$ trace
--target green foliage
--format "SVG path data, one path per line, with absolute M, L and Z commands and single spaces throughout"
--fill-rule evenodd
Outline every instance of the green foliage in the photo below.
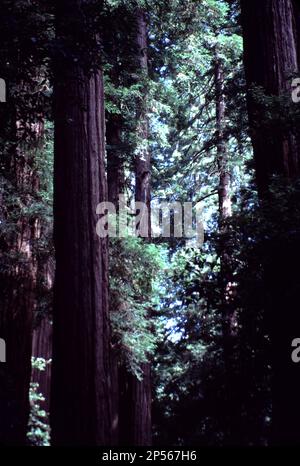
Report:
M 50 433 L 49 416 L 47 412 L 41 407 L 41 403 L 45 400 L 44 396 L 39 392 L 39 383 L 31 383 L 30 386 L 29 396 L 30 402 L 30 413 L 28 425 L 28 431 L 27 436 L 31 445 L 36 446 L 50 446 Z M 39 371 L 44 371 L 47 365 L 51 363 L 51 361 L 47 361 L 42 358 L 32 358 L 32 368 Z
M 158 300 L 158 285 L 163 264 L 163 248 L 145 242 L 140 238 L 127 237 L 123 239 L 111 239 L 110 244 L 110 313 L 113 331 L 113 343 L 117 347 L 121 357 L 129 369 L 140 378 L 142 375 L 140 367 L 154 352 L 156 346 L 155 323 L 151 316 Z
M 220 265 L 212 246 L 205 244 L 205 250 L 191 249 L 178 250 L 171 259 L 165 279 L 165 291 L 161 304 L 159 319 L 161 320 L 159 347 L 155 357 L 155 381 L 156 395 L 154 407 L 155 435 L 157 444 L 188 445 L 216 445 L 222 443 L 224 427 L 214 412 L 218 405 L 221 412 L 224 384 L 222 379 L 224 372 L 221 344 L 221 318 L 219 309 L 221 290 L 219 281 Z M 217 383 L 218 390 L 214 389 Z
M 226 411 L 228 367 L 224 366 L 223 332 L 224 306 L 222 301 L 223 279 L 219 256 L 223 239 L 218 233 L 208 234 L 203 251 L 189 249 L 175 252 L 165 278 L 165 291 L 160 310 L 161 330 L 158 349 L 155 356 L 155 382 L 156 394 L 154 407 L 155 439 L 158 444 L 191 445 L 225 445 L 229 437 L 234 445 L 267 445 L 270 440 L 270 427 L 272 419 L 271 395 L 270 391 L 276 350 L 271 343 L 283 309 L 288 315 L 299 294 L 298 279 L 290 265 L 297 262 L 300 255 L 299 240 L 300 236 L 299 183 L 291 183 L 287 186 L 284 179 L 274 178 L 268 199 L 258 202 L 255 189 L 246 189 L 240 196 L 241 206 L 227 223 L 227 252 L 230 257 L 230 268 L 234 283 L 234 291 L 231 297 L 231 305 L 234 310 L 235 331 L 231 339 L 230 361 L 231 417 L 237 416 L 237 432 L 229 431 Z M 283 334 L 277 338 L 284 338 Z
M 189 23 L 185 22 L 186 30 L 178 32 L 176 16 L 183 13 L 172 6 L 162 29 L 158 19 L 153 14 L 150 35 L 153 41 L 154 83 L 151 89 L 151 148 L 153 155 L 153 185 L 155 196 L 165 199 L 197 201 L 206 196 L 205 208 L 208 220 L 217 210 L 216 198 L 210 198 L 208 194 L 217 192 L 219 181 L 219 175 L 216 157 L 216 136 L 215 73 L 216 53 L 222 62 L 224 74 L 224 93 L 226 109 L 226 125 L 223 139 L 226 146 L 226 155 L 228 159 L 228 169 L 232 177 L 232 194 L 237 193 L 242 183 L 248 181 L 245 171 L 245 165 L 252 156 L 248 134 L 245 84 L 242 61 L 242 37 L 236 18 L 238 11 L 235 4 L 219 1 L 207 1 L 182 4 L 182 9 L 186 8 L 193 18 Z
M 292 131 L 297 136 L 299 136 L 299 130 L 300 114 L 299 105 L 294 104 L 291 98 L 291 89 L 289 89 L 284 93 L 279 96 L 267 95 L 266 94 L 263 88 L 256 86 L 251 89 L 251 95 L 256 106 L 256 125 L 264 128 L 266 136 L 271 139 L 274 133 L 286 131 Z M 289 80 L 292 84 L 292 75 Z

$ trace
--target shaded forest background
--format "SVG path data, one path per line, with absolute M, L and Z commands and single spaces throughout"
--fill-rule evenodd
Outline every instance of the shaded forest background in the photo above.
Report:
M 297 0 L 127 0 L 17 0 L 1 0 L 0 76 L 7 84 L 7 103 L 0 103 L 0 260 L 0 337 L 6 341 L 7 361 L 0 364 L 0 444 L 5 445 L 150 445 L 245 446 L 296 445 L 300 443 L 299 418 L 300 369 L 291 360 L 293 338 L 300 337 L 299 289 L 300 229 L 300 105 L 292 101 L 292 83 L 300 71 L 300 7 Z M 150 217 L 146 239 L 138 226 L 137 236 L 130 236 L 125 225 L 118 238 L 98 238 L 96 205 L 109 200 L 119 213 L 118 194 L 150 207 L 151 202 L 203 203 L 204 245 L 181 238 L 151 237 Z

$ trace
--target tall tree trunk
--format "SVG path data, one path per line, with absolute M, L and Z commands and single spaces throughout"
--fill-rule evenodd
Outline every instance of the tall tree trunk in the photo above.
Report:
M 294 12 L 292 0 L 241 0 L 244 42 L 244 56 L 246 75 L 249 94 L 249 115 L 256 166 L 256 171 L 258 187 L 261 193 L 268 188 L 271 177 L 275 174 L 284 176 L 288 178 L 297 177 L 300 172 L 299 154 L 295 135 L 289 130 L 282 127 L 282 121 L 275 127 L 266 123 L 266 110 L 263 103 L 258 103 L 250 91 L 253 86 L 260 86 L 267 96 L 284 96 L 291 101 L 291 76 L 298 71 L 298 66 Z
M 224 65 L 217 46 L 215 54 L 215 81 L 216 103 L 216 132 L 217 154 L 217 161 L 219 176 L 219 186 L 218 190 L 219 206 L 220 261 L 221 267 L 222 293 L 222 320 L 223 342 L 223 352 L 225 372 L 225 393 L 224 408 L 225 444 L 237 444 L 240 440 L 241 429 L 240 416 L 240 394 L 238 389 L 239 385 L 236 380 L 236 370 L 234 362 L 235 353 L 234 348 L 236 333 L 235 325 L 236 321 L 235 309 L 233 304 L 234 282 L 232 274 L 232 269 L 229 232 L 228 227 L 226 222 L 232 214 L 232 207 L 230 191 L 231 178 L 228 163 L 228 157 L 225 137 L 224 133 L 226 121 L 226 108 L 224 84 Z
M 78 36 L 86 38 L 88 18 L 83 8 L 88 4 L 83 0 L 56 1 L 57 38 L 59 43 L 73 52 L 71 57 L 64 53 L 57 57 L 55 72 L 55 153 L 54 176 L 54 236 L 56 260 L 56 269 L 54 290 L 52 387 L 51 412 L 52 439 L 54 445 L 106 445 L 111 443 L 111 420 L 110 338 L 108 312 L 107 240 L 96 236 L 96 206 L 106 200 L 107 192 L 104 163 L 105 151 L 105 130 L 103 85 L 102 74 L 99 68 L 93 70 L 84 64 L 84 44 L 78 43 Z
M 106 131 L 107 155 L 107 168 L 108 190 L 108 201 L 114 204 L 117 213 L 118 212 L 119 204 L 119 195 L 124 193 L 125 185 L 125 177 L 121 151 L 122 141 L 122 129 L 123 123 L 121 115 L 109 114 L 107 118 Z M 118 350 L 113 348 L 111 354 L 112 382 L 112 438 L 114 446 L 119 444 L 120 430 L 120 409 L 124 400 L 121 399 L 120 392 L 120 367 Z M 115 308 L 113 312 L 118 312 Z M 126 422 L 129 422 L 128 417 Z
M 146 208 L 142 215 L 142 219 L 139 226 L 142 231 L 148 238 L 149 241 L 151 237 L 151 211 L 150 207 L 151 199 L 151 164 L 150 153 L 148 145 L 149 131 L 149 124 L 147 114 L 147 100 L 145 91 L 145 97 L 139 109 L 137 134 L 138 138 L 138 152 L 136 158 L 136 183 L 135 198 L 136 202 L 141 202 L 145 204 Z M 140 382 L 135 376 L 132 381 L 132 441 L 134 445 L 151 445 L 152 441 L 151 408 L 152 399 L 151 386 L 151 367 L 149 362 L 142 365 L 143 374 L 143 378 Z M 137 41 L 140 69 L 144 78 L 148 78 L 148 57 L 147 26 L 145 14 L 143 10 L 137 9 Z M 143 226 L 144 218 L 146 222 Z
M 27 443 L 26 438 L 27 426 L 29 411 L 29 389 L 31 369 L 31 349 L 33 316 L 35 301 L 36 265 L 30 245 L 34 235 L 33 226 L 28 223 L 28 218 L 18 221 L 20 229 L 16 242 L 10 245 L 10 251 L 14 251 L 20 262 L 13 267 L 1 280 L 1 303 L 0 334 L 6 343 L 6 363 L 1 365 L 0 371 L 1 377 L 1 416 L 0 443 L 8 445 L 23 445 Z
M 1 273 L 1 287 L 0 300 L 1 304 L 0 321 L 0 336 L 5 340 L 7 360 L 0 368 L 1 386 L 0 390 L 1 400 L 0 443 L 11 445 L 23 445 L 27 443 L 26 435 L 29 410 L 29 389 L 31 369 L 31 349 L 36 286 L 37 263 L 34 251 L 34 242 L 39 236 L 39 227 L 37 218 L 24 214 L 24 210 L 32 205 L 39 183 L 34 161 L 37 150 L 41 149 L 43 137 L 43 124 L 38 120 L 34 109 L 19 111 L 17 103 L 11 103 L 12 109 L 11 121 L 4 123 L 2 130 L 8 129 L 10 145 L 9 161 L 4 175 L 13 190 L 12 195 L 18 199 L 16 212 L 11 212 L 9 206 L 1 205 L 3 225 L 14 221 L 13 234 L 1 232 L 1 251 L 7 262 Z M 29 83 L 24 84 L 17 83 L 16 87 L 20 94 L 24 92 L 29 93 L 37 91 Z M 18 215 L 16 222 L 12 217 Z
M 47 314 L 40 317 L 38 312 L 34 324 L 32 347 L 32 357 L 45 359 L 47 362 L 45 370 L 42 371 L 35 368 L 32 369 L 31 379 L 32 383 L 38 383 L 39 387 L 39 393 L 43 393 L 44 399 L 42 406 L 48 414 L 50 410 L 51 365 L 52 355 L 52 302 L 49 302 L 52 296 L 53 290 L 55 267 L 54 258 L 52 252 L 52 248 L 45 254 L 40 255 L 37 260 L 37 286 L 36 290 L 37 296 L 37 303 L 43 301 L 48 303 L 47 310 Z M 52 233 L 50 233 L 50 225 L 45 222 L 41 227 L 41 237 L 48 238 Z
M 152 441 L 151 428 L 151 374 L 150 363 L 145 363 L 142 367 L 143 376 L 142 380 L 138 380 L 138 378 L 127 371 L 125 367 L 121 368 L 119 372 L 120 388 L 120 444 L 140 446 L 141 445 L 151 445 Z M 137 132 L 138 146 L 135 163 L 135 198 L 136 202 L 143 202 L 146 207 L 140 212 L 141 220 L 138 226 L 138 231 L 140 235 L 149 239 L 151 235 L 150 210 L 150 174 L 151 168 L 150 155 L 148 147 L 148 125 L 146 95 L 146 89 L 143 102 L 139 105 L 137 119 Z M 147 28 L 145 14 L 143 10 L 137 8 L 136 15 L 137 53 L 137 63 L 142 79 L 146 79 L 148 75 L 147 36 Z
M 119 390 L 119 441 L 121 445 L 151 445 L 152 441 L 151 424 L 151 374 L 150 363 L 142 365 L 143 379 L 139 379 L 128 371 L 124 365 L 119 366 L 118 372 Z M 135 162 L 135 198 L 136 202 L 143 202 L 146 207 L 141 213 L 142 220 L 138 226 L 139 233 L 144 237 L 151 238 L 150 207 L 150 174 L 151 168 L 150 155 L 148 147 L 148 125 L 146 95 L 145 89 L 144 101 L 138 106 L 137 123 L 137 131 L 138 147 Z M 120 119 L 112 121 L 112 116 L 108 121 L 107 141 L 108 145 L 108 169 L 111 173 L 109 177 L 109 195 L 110 201 L 115 203 L 116 196 L 124 191 L 124 170 L 121 159 L 115 149 L 121 142 L 120 134 L 122 124 Z M 141 79 L 145 80 L 148 75 L 147 50 L 147 29 L 144 11 L 138 9 L 136 13 L 137 55 L 136 65 L 140 72 Z
M 136 179 L 135 198 L 137 202 L 141 202 L 145 204 L 146 208 L 142 214 L 142 219 L 140 223 L 140 233 L 149 238 L 151 237 L 151 211 L 150 207 L 151 197 L 151 162 L 148 144 L 149 134 L 149 123 L 147 115 L 148 110 L 147 106 L 146 89 L 143 101 L 140 103 L 137 117 L 138 125 L 137 129 L 138 145 L 138 151 L 136 157 Z M 147 38 L 147 25 L 144 10 L 138 9 L 136 14 L 137 28 L 137 37 L 138 65 L 143 79 L 148 78 L 148 56 L 147 51 L 148 47 Z
M 300 283 L 293 265 L 300 260 L 299 237 L 293 238 L 293 232 L 285 243 L 281 239 L 266 240 L 265 249 L 268 259 L 264 267 L 265 319 L 272 346 L 272 402 L 273 416 L 272 423 L 273 435 L 272 442 L 277 445 L 293 444 L 298 446 L 300 433 L 299 424 L 300 411 L 299 402 L 300 380 L 298 366 L 292 363 L 290 357 L 291 342 L 295 336 L 295 329 L 300 329 L 299 302 Z M 241 0 L 244 36 L 245 56 L 245 65 L 248 89 L 253 85 L 261 86 L 268 96 L 285 96 L 291 100 L 291 73 L 299 72 L 295 30 L 295 20 L 292 0 Z M 288 128 L 284 127 L 283 122 L 278 125 L 270 125 L 266 123 L 264 106 L 257 103 L 250 94 L 249 99 L 249 115 L 256 165 L 257 181 L 261 198 L 266 202 L 272 202 L 272 196 L 269 189 L 272 174 L 281 175 L 286 181 L 287 187 L 292 179 L 300 177 L 300 154 L 296 135 Z M 282 232 L 281 218 L 278 218 L 278 224 L 273 223 L 276 232 Z M 264 371 L 271 362 L 265 361 Z

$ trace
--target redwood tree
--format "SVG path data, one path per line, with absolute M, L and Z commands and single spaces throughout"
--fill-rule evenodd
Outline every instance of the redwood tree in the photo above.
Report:
M 296 25 L 299 21 L 295 2 L 291 0 L 241 0 L 244 38 L 246 76 L 249 95 L 249 115 L 256 166 L 256 175 L 262 206 L 269 206 L 270 213 L 278 199 L 278 192 L 282 197 L 286 189 L 292 189 L 293 181 L 299 179 L 300 169 L 299 132 L 286 121 L 284 112 L 281 108 L 281 118 L 276 117 L 276 111 L 268 112 L 268 105 L 272 100 L 277 106 L 279 102 L 291 102 L 291 88 L 292 76 L 299 71 Z M 271 344 L 273 377 L 271 390 L 272 394 L 273 428 L 273 443 L 277 445 L 298 444 L 300 432 L 298 423 L 300 412 L 298 399 L 300 387 L 299 369 L 291 362 L 290 355 L 291 343 L 300 324 L 298 305 L 300 286 L 298 275 L 293 265 L 299 262 L 300 257 L 298 228 L 296 216 L 291 231 L 284 232 L 285 241 L 280 240 L 282 229 L 282 218 L 270 219 L 278 235 L 265 238 L 264 253 L 267 257 L 262 265 L 264 270 L 264 286 L 265 320 L 267 324 L 266 338 L 270 338 Z M 273 175 L 279 176 L 280 184 L 274 193 Z M 259 100 L 253 91 L 253 86 L 260 86 Z
M 97 2 L 97 10 L 92 10 L 93 2 L 81 0 L 56 1 L 56 29 L 58 49 L 55 66 L 55 110 L 54 225 L 54 236 L 56 256 L 56 270 L 54 291 L 52 389 L 51 412 L 52 438 L 54 445 L 105 445 L 111 442 L 111 421 L 109 344 L 107 256 L 107 241 L 96 236 L 96 208 L 99 203 L 106 200 L 106 181 L 104 164 L 105 142 L 104 97 L 101 64 L 96 61 L 99 39 L 94 30 L 94 16 L 101 6 L 101 2 Z
M 249 115 L 256 166 L 257 183 L 260 191 L 265 190 L 270 182 L 272 175 L 282 175 L 288 178 L 298 177 L 300 171 L 299 154 L 296 137 L 289 129 L 285 128 L 281 121 L 276 125 L 267 124 L 267 115 L 264 103 L 255 98 L 254 88 L 259 87 L 266 96 L 285 97 L 291 101 L 291 85 L 292 75 L 298 71 L 296 31 L 295 26 L 296 22 L 295 11 L 291 0 L 267 0 L 263 1 L 257 0 L 241 0 L 244 41 L 244 58 L 249 97 Z
M 36 204 L 39 200 L 39 178 L 35 156 L 43 149 L 44 119 L 46 108 L 46 100 L 44 96 L 42 82 L 47 69 L 48 61 L 43 47 L 46 39 L 45 26 L 41 13 L 36 15 L 36 3 L 32 2 L 20 5 L 20 2 L 6 1 L 2 6 L 3 18 L 0 37 L 1 41 L 0 59 L 1 77 L 6 80 L 7 96 L 7 103 L 1 103 L 0 114 L 0 142 L 1 148 L 0 187 L 0 246 L 1 264 L 0 279 L 1 283 L 0 296 L 0 337 L 6 340 L 6 363 L 0 366 L 0 443 L 7 445 L 24 445 L 27 441 L 26 437 L 29 408 L 29 388 L 31 368 L 31 348 L 33 319 L 36 302 L 37 261 L 36 244 L 39 237 L 39 224 Z M 35 30 L 36 48 L 27 46 L 34 26 Z
M 11 146 L 10 159 L 6 169 L 5 178 L 10 184 L 11 193 L 18 197 L 19 205 L 15 212 L 9 204 L 1 206 L 1 223 L 5 224 L 14 223 L 12 219 L 16 214 L 13 234 L 1 231 L 1 255 L 3 259 L 3 268 L 1 272 L 0 315 L 0 336 L 5 340 L 7 348 L 7 361 L 1 368 L 0 376 L 1 380 L 1 417 L 0 442 L 9 445 L 23 445 L 27 442 L 26 438 L 29 409 L 29 389 L 31 370 L 31 347 L 36 293 L 37 262 L 34 250 L 34 243 L 39 237 L 37 219 L 23 213 L 32 206 L 38 183 L 38 179 L 34 164 L 34 157 L 41 138 L 38 130 L 36 134 L 27 137 L 24 121 L 18 120 L 19 128 L 13 125 L 12 133 L 16 133 L 12 137 L 16 144 Z M 29 139 L 24 143 L 21 138 Z

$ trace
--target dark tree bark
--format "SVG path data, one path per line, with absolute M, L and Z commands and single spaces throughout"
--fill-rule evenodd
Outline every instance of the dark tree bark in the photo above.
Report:
M 47 364 L 44 372 L 35 368 L 32 369 L 31 379 L 32 383 L 38 383 L 39 387 L 39 392 L 44 396 L 44 400 L 41 404 L 48 414 L 50 411 L 50 399 L 51 377 L 52 344 L 52 303 L 49 302 L 52 296 L 53 290 L 55 267 L 54 258 L 52 254 L 52 249 L 45 255 L 41 254 L 37 260 L 37 285 L 36 290 L 37 296 L 37 300 L 43 300 L 48 302 L 47 315 L 43 315 L 42 318 L 36 315 L 34 326 L 32 344 L 32 356 L 35 358 L 42 358 L 46 360 Z M 40 235 L 48 238 L 50 234 L 50 225 L 45 224 L 40 226 Z
M 298 69 L 300 66 L 300 5 L 299 0 L 293 0 L 294 15 L 295 21 L 294 28 L 295 26 L 295 33 L 297 45 L 298 65 Z
M 123 121 L 120 115 L 111 114 L 107 116 L 106 132 L 107 154 L 107 168 L 108 190 L 108 201 L 114 204 L 117 213 L 118 212 L 119 204 L 119 195 L 124 193 L 125 185 L 124 163 L 123 163 L 121 150 L 122 144 L 122 135 Z M 121 409 L 123 401 L 120 396 L 120 366 L 118 349 L 113 347 L 111 354 L 112 384 L 112 441 L 114 445 L 119 445 L 119 437 L 120 425 L 119 427 L 120 414 L 119 410 Z M 126 420 L 129 424 L 129 419 Z M 117 312 L 116 308 L 114 311 Z
M 142 365 L 143 376 L 143 380 L 139 381 L 136 377 L 129 373 L 127 369 L 123 366 L 119 368 L 119 382 L 120 404 L 119 415 L 120 413 L 120 423 L 119 427 L 120 435 L 120 444 L 124 445 L 147 446 L 151 445 L 152 441 L 151 410 L 151 367 L 148 363 Z
M 298 262 L 300 257 L 299 238 L 295 232 L 287 232 L 287 238 L 284 242 L 280 236 L 282 230 L 281 217 L 277 224 L 271 219 L 278 237 L 265 241 L 264 251 L 267 258 L 264 264 L 264 321 L 262 325 L 266 326 L 266 333 L 271 339 L 272 369 L 273 374 L 271 390 L 272 396 L 272 443 L 276 445 L 298 445 L 300 433 L 299 424 L 300 411 L 299 404 L 300 379 L 297 365 L 292 363 L 290 357 L 291 342 L 295 336 L 295 331 L 300 328 L 299 305 L 300 282 L 294 264 Z M 243 22 L 245 53 L 245 65 L 248 89 L 254 84 L 262 87 L 269 96 L 284 96 L 291 101 L 291 74 L 299 71 L 296 28 L 299 18 L 295 16 L 292 0 L 241 0 Z M 249 99 L 249 116 L 254 152 L 259 193 L 265 204 L 277 201 L 269 191 L 272 174 L 281 175 L 287 186 L 295 179 L 299 179 L 300 171 L 299 159 L 300 155 L 297 134 L 285 126 L 283 120 L 276 125 L 266 125 L 263 105 L 259 105 L 250 94 Z M 266 371 L 271 358 L 266 357 L 264 369 Z
M 152 401 L 151 372 L 151 366 L 149 362 L 142 365 L 143 375 L 143 379 L 140 381 L 135 378 L 133 380 L 132 395 L 133 405 L 133 440 L 135 445 L 140 446 L 150 446 L 152 443 L 151 407 Z
M 1 303 L 0 334 L 6 343 L 6 363 L 1 365 L 1 416 L 0 443 L 6 445 L 25 445 L 27 441 L 26 437 L 29 412 L 29 389 L 31 369 L 31 348 L 34 305 L 35 307 L 35 291 L 36 275 L 35 260 L 32 255 L 30 244 L 34 234 L 29 223 L 25 220 L 20 222 L 21 231 L 18 235 L 17 242 L 12 243 L 10 250 L 22 256 L 22 262 L 1 279 Z
M 32 5 L 26 4 L 21 8 L 19 2 L 7 1 L 2 4 L 2 23 L 0 35 L 1 47 L 1 78 L 6 79 L 7 103 L 1 103 L 0 116 L 1 165 L 0 169 L 1 183 L 0 206 L 1 227 L 0 238 L 1 261 L 0 314 L 0 337 L 6 339 L 7 355 L 7 362 L 0 367 L 0 402 L 1 406 L 0 427 L 0 442 L 6 444 L 25 445 L 29 407 L 29 388 L 31 369 L 31 352 L 33 317 L 35 307 L 37 264 L 35 249 L 35 243 L 39 236 L 38 217 L 31 211 L 39 189 L 39 178 L 36 167 L 36 152 L 42 149 L 44 112 L 46 107 L 41 85 L 48 62 L 39 46 L 39 58 L 37 62 L 35 52 L 28 47 L 29 33 L 21 28 L 31 20 Z M 36 20 L 37 31 L 40 31 L 40 21 Z
M 121 116 L 112 114 L 108 116 L 106 130 L 107 154 L 107 167 L 108 189 L 108 200 L 114 204 L 118 209 L 119 194 L 124 194 L 125 184 L 124 164 L 122 157 L 122 128 L 123 124 Z
M 43 123 L 38 117 L 34 108 L 26 109 L 21 112 L 17 102 L 12 102 L 9 111 L 5 114 L 6 120 L 1 128 L 5 133 L 4 138 L 9 137 L 10 147 L 6 166 L 5 177 L 10 184 L 14 194 L 18 199 L 19 205 L 14 215 L 18 215 L 12 234 L 1 232 L 0 247 L 4 258 L 7 254 L 6 265 L 1 272 L 0 313 L 0 336 L 5 340 L 7 360 L 0 368 L 1 388 L 0 387 L 1 400 L 0 443 L 7 445 L 23 445 L 27 443 L 26 435 L 29 410 L 29 389 L 31 370 L 31 351 L 33 324 L 33 317 L 36 301 L 37 260 L 34 251 L 34 242 L 39 236 L 39 227 L 37 218 L 24 214 L 23 209 L 30 208 L 38 189 L 39 181 L 34 162 L 36 151 L 41 149 L 43 138 Z M 21 95 L 24 91 L 29 94 L 38 90 L 29 82 L 25 84 L 14 83 Z M 1 204 L 1 219 L 3 223 L 12 221 L 10 208 Z
M 0 280 L 0 337 L 6 340 L 6 364 L 0 364 L 0 443 L 12 445 L 25 445 L 29 409 L 29 388 L 31 372 L 31 352 L 34 310 L 36 305 L 37 257 L 36 251 L 37 241 L 40 237 L 40 222 L 34 208 L 39 195 L 39 178 L 36 159 L 37 154 L 43 149 L 44 121 L 48 106 L 44 91 L 45 75 L 48 69 L 49 50 L 45 51 L 42 44 L 41 34 L 45 29 L 45 20 L 48 21 L 49 9 L 43 2 L 39 2 L 39 15 L 35 15 L 36 3 L 32 2 L 21 3 L 9 0 L 1 3 L 2 21 L 0 34 L 1 50 L 0 76 L 6 80 L 7 100 L 0 105 L 0 133 L 1 154 L 0 175 L 1 179 L 0 210 L 1 229 L 0 236 L 1 265 Z M 30 47 L 33 22 L 36 27 L 34 33 L 36 41 L 34 47 Z
M 73 51 L 73 56 L 63 53 L 57 57 L 55 69 L 55 158 L 54 181 L 54 235 L 56 259 L 56 269 L 54 291 L 52 390 L 51 411 L 52 440 L 54 445 L 106 445 L 111 443 L 110 354 L 110 339 L 108 310 L 107 241 L 96 236 L 96 206 L 107 199 L 107 190 L 104 164 L 105 148 L 105 133 L 103 83 L 101 70 L 97 64 L 93 70 L 91 64 L 85 62 L 84 43 L 78 41 L 78 37 L 93 41 L 95 36 L 88 36 L 86 25 L 90 19 L 85 11 L 88 2 L 65 0 L 56 2 L 57 39 L 67 52 Z
M 291 0 L 241 0 L 244 42 L 244 57 L 248 91 L 254 86 L 260 86 L 267 96 L 285 96 L 291 101 L 291 76 L 298 71 L 297 47 L 296 42 L 294 9 Z M 256 166 L 257 181 L 260 192 L 264 191 L 268 186 L 272 175 L 276 174 L 291 178 L 299 175 L 300 166 L 298 148 L 295 135 L 283 126 L 281 120 L 276 127 L 266 124 L 266 113 L 263 104 L 259 104 L 255 99 L 252 92 L 249 92 L 249 115 Z

